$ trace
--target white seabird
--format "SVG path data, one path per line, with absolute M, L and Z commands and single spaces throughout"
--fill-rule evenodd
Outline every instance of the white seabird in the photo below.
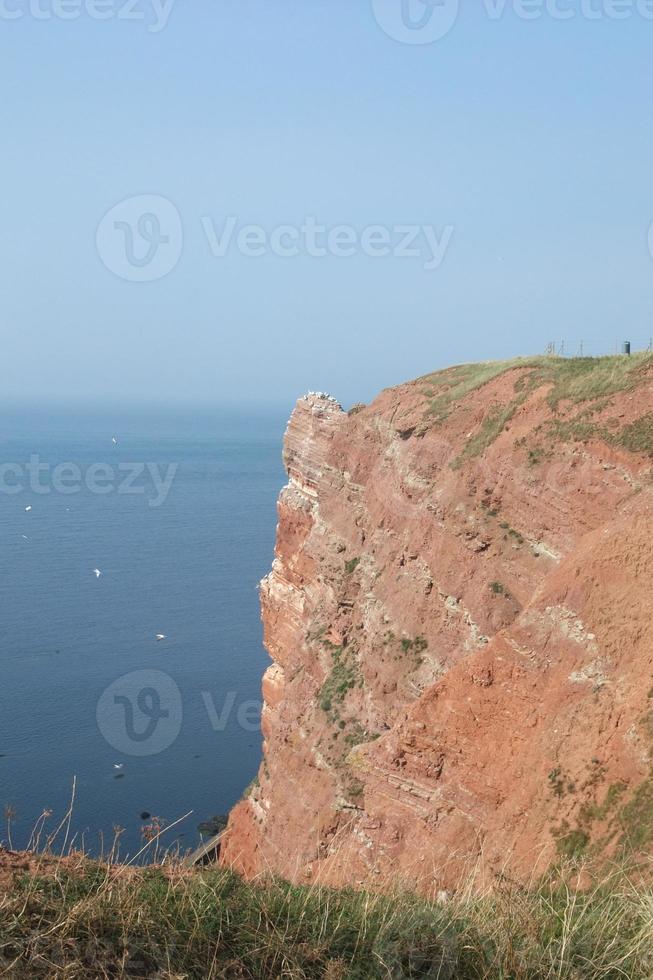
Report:
M 156 635 L 156 640 L 159 642 L 165 639 L 167 635 L 159 633 L 157 634 Z
M 96 567 L 93 571 L 97 579 L 101 576 L 102 572 L 97 568 Z

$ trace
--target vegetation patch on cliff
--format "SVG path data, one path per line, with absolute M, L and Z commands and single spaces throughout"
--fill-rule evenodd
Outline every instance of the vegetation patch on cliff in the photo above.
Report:
M 454 468 L 458 467 L 466 460 L 479 456 L 491 445 L 504 429 L 526 398 L 525 394 L 516 398 L 506 406 L 499 407 L 492 409 L 484 419 L 478 432 L 469 439 L 465 447 L 453 463 Z
M 420 379 L 420 384 L 425 384 L 424 392 L 430 399 L 429 414 L 435 422 L 442 422 L 448 418 L 456 404 L 472 393 L 514 367 L 525 366 L 518 359 L 510 361 L 500 361 L 456 366 Z
M 630 801 L 623 806 L 619 805 L 629 786 L 624 780 L 618 780 L 603 790 L 601 803 L 596 797 L 605 781 L 605 768 L 595 758 L 590 765 L 590 775 L 577 787 L 558 766 L 548 774 L 549 788 L 558 799 L 577 794 L 591 794 L 591 798 L 580 803 L 575 821 L 576 825 L 572 827 L 567 819 L 563 819 L 560 825 L 552 828 L 552 834 L 556 841 L 556 849 L 559 856 L 565 858 L 578 858 L 587 852 L 599 857 L 616 837 L 620 834 L 619 849 L 623 854 L 640 850 L 648 843 L 653 835 L 653 797 L 651 780 L 647 779 L 637 788 Z M 596 824 L 604 824 L 604 834 L 599 837 L 596 833 Z
M 609 406 L 611 397 L 623 391 L 633 390 L 647 380 L 653 367 L 653 353 L 642 353 L 631 357 L 619 356 L 567 358 L 548 356 L 458 366 L 424 377 L 418 382 L 429 402 L 424 422 L 439 424 L 445 421 L 456 407 L 470 395 L 510 371 L 519 371 L 514 387 L 514 397 L 507 402 L 491 406 L 477 431 L 469 437 L 465 447 L 452 464 L 455 469 L 466 461 L 482 454 L 504 430 L 529 395 L 543 387 L 548 387 L 547 402 L 553 413 L 557 414 L 563 402 L 571 406 L 587 405 L 570 419 L 555 417 L 545 424 L 546 433 L 556 440 L 586 441 L 596 436 L 634 452 L 653 452 L 653 416 L 647 416 L 621 429 L 617 420 L 599 426 L 591 416 Z M 548 455 L 545 447 L 529 446 L 529 460 L 534 466 Z
M 613 437 L 615 443 L 632 452 L 645 452 L 651 454 L 653 453 L 653 414 L 650 413 L 643 416 L 630 424 L 625 426 L 617 433 Z
M 653 838 L 653 771 L 637 788 L 629 801 L 620 812 L 620 824 L 622 829 L 621 844 L 622 849 L 626 851 L 641 849 L 650 843 Z
M 568 400 L 574 403 L 608 397 L 636 386 L 644 380 L 647 372 L 653 367 L 653 353 L 647 352 L 628 356 L 578 357 L 537 356 L 455 366 L 419 379 L 425 394 L 431 398 L 430 411 L 438 422 L 447 418 L 455 404 L 507 372 L 518 370 L 526 373 L 517 383 L 516 391 L 529 387 L 533 389 L 551 384 L 548 402 L 555 410 L 562 401 Z
M 319 692 L 319 704 L 321 708 L 329 717 L 331 721 L 337 721 L 339 717 L 339 709 L 350 690 L 363 684 L 363 679 L 358 662 L 355 648 L 351 646 L 346 647 L 338 646 L 325 642 L 326 647 L 331 651 L 332 663 L 331 669 Z
M 577 403 L 608 397 L 633 388 L 643 381 L 647 372 L 653 365 L 653 355 L 648 353 L 630 356 L 620 356 L 564 358 L 543 358 L 538 360 L 536 377 L 539 385 L 551 383 L 552 387 L 547 400 L 555 411 L 561 402 L 566 401 Z

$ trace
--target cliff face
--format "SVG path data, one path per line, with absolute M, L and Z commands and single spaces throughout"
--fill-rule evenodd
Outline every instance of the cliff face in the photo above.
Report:
M 268 869 L 296 881 L 316 880 L 381 887 L 398 878 L 427 893 L 450 886 L 472 867 L 483 881 L 500 872 L 525 877 L 562 854 L 614 853 L 623 848 L 646 849 L 653 836 L 653 465 L 653 362 L 650 358 L 565 360 L 545 359 L 455 368 L 385 392 L 372 405 L 346 414 L 334 400 L 312 394 L 298 401 L 287 429 L 284 455 L 290 482 L 280 495 L 276 553 L 271 572 L 260 585 L 265 641 L 273 661 L 263 680 L 265 757 L 256 783 L 232 813 L 221 860 L 250 876 Z

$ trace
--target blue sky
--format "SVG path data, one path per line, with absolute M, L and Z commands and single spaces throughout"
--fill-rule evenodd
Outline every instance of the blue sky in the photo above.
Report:
M 327 389 L 346 403 L 370 399 L 379 389 L 450 363 L 541 351 L 550 340 L 608 353 L 621 338 L 644 344 L 653 332 L 653 266 L 647 238 L 653 215 L 653 136 L 651 116 L 653 18 L 644 0 L 572 0 L 525 8 L 483 0 L 465 3 L 448 33 L 431 43 L 405 43 L 393 36 L 402 0 L 176 0 L 161 31 L 151 0 L 101 0 L 107 19 L 98 21 L 88 0 L 1 0 L 0 5 L 0 118 L 3 134 L 0 240 L 0 394 L 5 400 L 285 404 L 307 389 Z M 352 256 L 310 254 L 302 231 L 308 218 L 329 229 L 343 225 Z M 427 242 L 420 231 L 417 255 L 399 256 L 399 228 L 428 228 L 445 247 L 436 267 L 425 269 Z M 383 229 L 391 254 L 365 254 L 361 242 L 370 228 Z M 224 255 L 212 255 L 207 226 L 219 237 L 231 216 L 236 230 Z M 160 247 L 161 278 L 135 282 L 134 269 L 159 274 L 146 261 L 150 242 Z M 263 255 L 245 254 L 236 237 L 244 226 L 253 226 Z M 277 255 L 270 238 L 283 225 L 298 254 Z M 129 233 L 141 266 L 124 264 Z M 416 16 L 427 11 L 421 0 L 411 0 Z M 136 222 L 144 198 L 146 224 Z

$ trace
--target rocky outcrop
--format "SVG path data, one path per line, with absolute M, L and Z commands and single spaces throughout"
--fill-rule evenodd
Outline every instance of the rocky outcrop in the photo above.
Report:
M 280 497 L 276 552 L 271 572 L 260 585 L 265 642 L 273 661 L 263 680 L 264 759 L 256 783 L 232 813 L 221 860 L 250 876 L 269 870 L 294 880 L 386 887 L 401 881 L 428 893 L 450 888 L 472 869 L 480 882 L 502 873 L 526 878 L 561 855 L 646 850 L 653 839 L 653 509 L 653 362 L 648 358 L 591 360 L 536 360 L 455 368 L 385 392 L 372 405 L 347 413 L 328 395 L 308 395 L 298 402 L 287 429 L 284 454 L 289 480 Z

